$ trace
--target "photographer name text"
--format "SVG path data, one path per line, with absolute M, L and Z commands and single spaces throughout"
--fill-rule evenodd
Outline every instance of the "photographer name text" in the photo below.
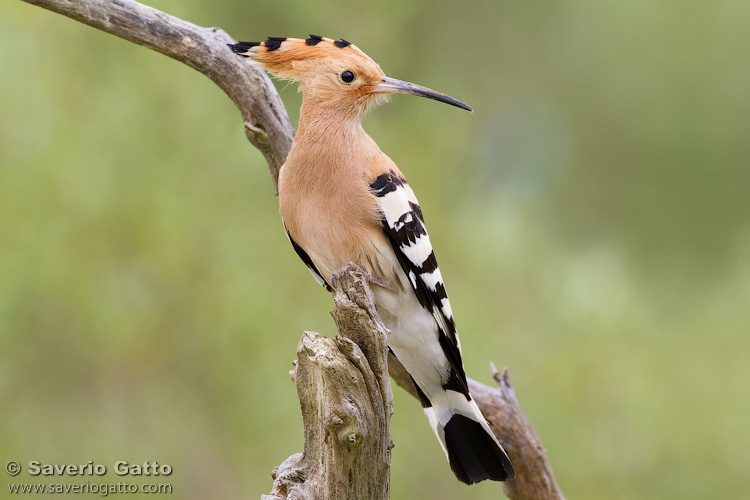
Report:
M 102 476 L 108 473 L 108 468 L 103 464 L 90 461 L 83 464 L 55 464 L 43 463 L 39 461 L 28 461 L 27 473 L 32 476 Z M 156 461 L 148 461 L 141 463 L 131 463 L 121 460 L 114 463 L 112 467 L 113 472 L 119 476 L 168 476 L 172 474 L 172 466 L 168 464 L 161 464 Z

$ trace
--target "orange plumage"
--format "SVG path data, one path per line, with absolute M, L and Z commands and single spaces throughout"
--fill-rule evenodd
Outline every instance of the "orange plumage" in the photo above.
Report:
M 231 49 L 280 78 L 299 81 L 303 96 L 298 131 L 279 177 L 280 212 L 291 244 L 321 285 L 330 289 L 333 272 L 353 261 L 371 274 L 378 312 L 389 330 L 388 346 L 410 374 L 419 389 L 421 403 L 458 479 L 469 484 L 486 479 L 503 480 L 514 475 L 512 466 L 469 393 L 461 358 L 461 352 L 451 308 L 417 199 L 397 166 L 364 131 L 360 121 L 367 110 L 390 93 L 403 93 L 425 97 L 470 110 L 468 106 L 444 94 L 417 85 L 386 77 L 379 65 L 350 42 L 311 35 L 308 39 L 269 38 L 264 42 L 240 42 Z

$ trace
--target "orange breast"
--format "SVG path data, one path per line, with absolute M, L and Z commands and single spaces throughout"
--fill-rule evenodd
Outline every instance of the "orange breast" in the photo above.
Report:
M 329 281 L 333 272 L 349 262 L 354 262 L 390 287 L 400 288 L 400 281 L 393 275 L 400 270 L 382 230 L 382 225 L 376 200 L 370 191 L 369 185 L 373 177 L 373 159 L 367 165 L 348 165 L 344 168 L 324 168 L 286 162 L 280 173 L 279 184 L 280 211 L 286 229 L 292 238 L 311 258 L 319 272 Z

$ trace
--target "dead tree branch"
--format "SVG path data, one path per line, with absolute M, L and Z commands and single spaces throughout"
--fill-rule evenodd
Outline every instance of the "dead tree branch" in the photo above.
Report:
M 305 453 L 291 456 L 274 471 L 274 491 L 264 499 L 387 499 L 391 443 L 389 427 L 392 399 L 385 371 L 402 387 L 416 397 L 411 379 L 393 356 L 386 362 L 385 330 L 378 318 L 369 288 L 356 273 L 345 273 L 340 279 L 335 296 L 336 308 L 333 314 L 341 335 L 332 340 L 306 332 L 298 346 L 298 364 L 294 372 L 305 425 Z M 246 63 L 227 49 L 227 44 L 236 42 L 219 28 L 200 27 L 131 0 L 24 0 L 166 55 L 184 63 L 209 77 L 230 97 L 241 112 L 247 138 L 266 158 L 275 187 L 279 171 L 289 151 L 294 135 L 294 129 L 278 94 L 267 76 Z M 500 386 L 495 389 L 470 379 L 470 390 L 496 435 L 507 451 L 516 471 L 516 480 L 504 483 L 505 493 L 513 500 L 560 500 L 564 498 L 558 486 L 542 445 L 532 427 L 520 409 L 506 372 L 499 375 L 493 366 L 493 376 Z
M 271 494 L 262 496 L 262 500 L 305 499 L 350 500 L 354 499 L 389 500 L 390 440 L 390 419 L 392 412 L 392 396 L 387 363 L 387 330 L 378 317 L 365 275 L 357 270 L 351 270 L 338 275 L 335 297 L 336 306 L 332 314 L 339 330 L 339 336 L 330 340 L 317 333 L 305 332 L 298 346 L 296 367 L 292 372 L 302 410 L 305 438 L 304 453 L 292 455 L 273 472 L 274 484 Z

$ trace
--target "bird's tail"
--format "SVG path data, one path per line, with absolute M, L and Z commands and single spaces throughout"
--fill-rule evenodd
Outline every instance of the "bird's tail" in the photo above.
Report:
M 472 484 L 488 479 L 498 481 L 513 479 L 515 475 L 511 462 L 489 427 L 473 399 L 468 401 L 461 395 L 460 399 L 451 397 L 437 405 L 424 409 L 447 456 L 451 468 L 459 480 L 467 484 Z

